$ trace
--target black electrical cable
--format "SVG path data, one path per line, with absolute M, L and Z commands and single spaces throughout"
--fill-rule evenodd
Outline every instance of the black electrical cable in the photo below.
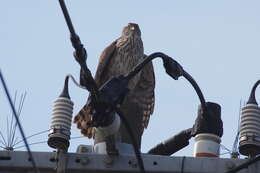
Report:
M 258 80 L 254 85 L 251 91 L 249 99 L 247 103 L 248 104 L 257 104 L 257 102 L 255 96 L 255 92 L 257 87 L 260 83 L 260 80 Z
M 260 155 L 257 156 L 257 157 L 250 159 L 244 163 L 230 170 L 225 172 L 226 173 L 235 173 L 241 170 L 242 169 L 248 168 L 248 166 L 260 160 Z
M 87 90 L 91 93 L 94 104 L 98 102 L 99 101 L 98 88 L 93 78 L 91 73 L 86 64 L 87 54 L 86 50 L 81 42 L 80 38 L 76 33 L 74 28 L 69 14 L 64 0 L 59 0 L 59 3 L 63 13 L 65 20 L 70 32 L 70 37 L 73 48 L 74 47 L 76 55 L 75 53 L 74 55 L 76 58 L 77 56 L 76 61 L 80 64 L 81 68 L 85 74 L 86 80 L 88 84 L 89 85 L 85 86 Z
M 64 15 L 66 22 L 71 34 L 74 35 L 76 35 L 76 33 L 72 24 L 71 19 L 70 17 L 64 1 L 65 0 L 59 0 L 60 5 Z
M 198 96 L 201 103 L 201 105 L 204 111 L 205 109 L 206 111 L 206 102 L 201 90 L 198 85 L 189 73 L 187 73 L 184 69 L 183 71 L 183 75 L 191 84 L 195 90 Z
M 132 130 L 128 122 L 122 112 L 119 108 L 116 107 L 114 108 L 117 114 L 118 114 L 126 128 L 126 129 L 129 134 L 130 138 L 132 141 L 132 143 L 136 157 L 140 170 L 140 172 L 145 173 L 144 165 L 143 160 L 141 156 L 141 155 L 137 142 L 135 138 Z
M 174 60 L 170 57 L 163 53 L 159 52 L 154 52 L 156 53 L 151 54 L 147 57 L 135 67 L 132 71 L 128 73 L 125 77 L 129 80 L 135 76 L 146 64 L 154 59 L 159 57 L 162 58 L 166 72 L 172 77 L 176 80 L 177 80 L 179 76 L 182 76 L 188 80 L 191 84 L 195 90 L 198 96 L 202 106 L 203 110 L 206 110 L 206 102 L 201 90 L 196 82 L 189 73 L 184 70 L 178 63 L 178 62 Z M 182 69 L 177 69 L 180 68 Z
M 153 53 L 148 56 L 144 59 L 139 64 L 135 66 L 133 70 L 129 72 L 126 76 L 127 79 L 129 80 L 135 76 L 145 65 L 154 59 L 160 57 L 162 58 L 168 56 L 160 52 L 156 52 L 154 53 Z
M 14 106 L 12 101 L 6 84 L 3 76 L 1 70 L 0 71 L 0 76 L 2 84 L 8 100 L 14 116 L 15 116 L 16 121 L 18 125 L 19 129 L 23 139 L 24 139 L 24 142 L 26 146 L 27 152 L 28 150 L 29 158 L 31 159 L 32 165 L 34 169 L 35 173 L 39 173 L 39 171 L 36 165 L 35 159 L 34 158 L 32 154 L 29 146 L 24 133 L 22 126 L 20 122 Z

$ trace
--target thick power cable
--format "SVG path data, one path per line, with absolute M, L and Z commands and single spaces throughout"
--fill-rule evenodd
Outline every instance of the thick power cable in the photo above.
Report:
M 115 110 L 116 112 L 120 117 L 122 121 L 125 126 L 128 133 L 132 142 L 132 143 L 136 157 L 140 170 L 140 172 L 145 173 L 144 165 L 143 160 L 141 156 L 141 155 L 137 142 L 135 138 L 132 130 L 128 122 L 122 112 L 119 108 L 115 107 Z
M 230 170 L 225 172 L 226 173 L 235 173 L 243 169 L 248 168 L 248 166 L 249 166 L 254 163 L 260 160 L 260 155 L 257 156 L 257 157 L 250 159 L 244 163 Z

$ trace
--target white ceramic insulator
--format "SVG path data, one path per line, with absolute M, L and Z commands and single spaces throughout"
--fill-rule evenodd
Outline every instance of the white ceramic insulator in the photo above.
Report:
M 70 99 L 63 97 L 59 97 L 54 103 L 52 115 L 51 124 L 51 129 L 57 129 L 61 130 L 62 133 L 68 137 L 69 140 L 70 136 L 71 124 L 73 109 L 73 103 Z
M 134 155 L 134 149 L 132 144 L 117 142 L 114 144 L 116 145 L 116 149 L 119 151 L 120 155 Z M 98 154 L 107 154 L 106 148 L 106 144 L 105 142 L 102 142 L 95 144 L 93 150 L 94 148 L 94 152 Z
M 260 144 L 260 108 L 255 104 L 247 104 L 246 106 L 242 108 L 241 116 L 240 129 L 240 141 L 246 140 L 249 137 L 255 141 L 255 142 L 259 142 L 259 146 Z
M 194 151 L 193 156 L 196 157 L 219 157 L 220 147 L 221 138 L 219 136 L 212 134 L 206 133 L 202 133 L 197 135 L 196 134 L 195 139 Z
M 113 135 L 114 134 L 119 130 L 120 126 L 120 118 L 115 112 L 115 118 L 113 122 L 109 125 L 104 127 L 100 127 L 96 128 L 96 132 L 98 135 L 103 137 L 104 138 L 110 135 Z

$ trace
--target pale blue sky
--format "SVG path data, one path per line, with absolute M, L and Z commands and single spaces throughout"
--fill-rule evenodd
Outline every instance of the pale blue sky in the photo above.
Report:
M 221 141 L 226 147 L 231 148 L 237 128 L 239 104 L 241 99 L 247 100 L 251 88 L 254 82 L 260 78 L 259 64 L 260 50 L 260 20 L 259 1 L 226 0 L 210 1 L 203 0 L 191 1 L 175 1 L 171 0 L 159 1 L 103 1 L 99 0 L 91 1 L 82 0 L 72 1 L 66 0 L 67 6 L 72 18 L 76 31 L 80 36 L 88 52 L 87 64 L 94 75 L 100 53 L 107 45 L 120 36 L 123 26 L 130 22 L 138 23 L 141 29 L 146 54 L 161 51 L 171 56 L 181 64 L 195 79 L 201 88 L 207 100 L 219 103 L 222 107 L 222 118 L 224 122 L 224 134 Z M 20 94 L 27 90 L 27 96 L 21 118 L 24 129 L 27 136 L 49 128 L 52 106 L 53 102 L 61 92 L 65 75 L 70 73 L 78 78 L 79 68 L 72 55 L 73 50 L 69 38 L 69 33 L 57 0 L 46 0 L 42 1 L 28 0 L 21 1 L 11 0 L 6 1 L 2 0 L 0 8 L 0 19 L 1 23 L 0 34 L 0 66 L 10 90 L 13 96 L 16 89 Z M 154 115 L 152 115 L 148 129 L 144 134 L 142 146 L 142 151 L 145 152 L 153 146 L 192 125 L 195 119 L 199 102 L 194 90 L 186 80 L 181 78 L 176 82 L 165 74 L 160 60 L 154 60 L 156 79 L 156 103 Z M 74 109 L 74 115 L 86 101 L 87 92 L 70 85 L 70 94 L 75 104 Z M 0 87 L 0 127 L 3 132 L 6 128 L 6 117 L 11 115 L 2 87 Z M 70 151 L 74 152 L 79 144 L 89 144 L 93 142 L 87 139 L 71 140 Z M 176 155 L 192 156 L 193 144 L 192 144 Z M 32 150 L 51 151 L 47 144 L 31 146 Z M 29 143 L 47 140 L 47 134 L 30 139 Z M 73 124 L 72 131 L 72 136 L 78 136 L 79 132 Z

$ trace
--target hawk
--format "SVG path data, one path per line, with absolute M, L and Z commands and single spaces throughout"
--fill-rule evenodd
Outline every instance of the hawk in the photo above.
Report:
M 138 24 L 130 23 L 124 27 L 121 36 L 107 47 L 105 48 L 100 57 L 98 67 L 96 72 L 95 79 L 98 88 L 102 86 L 105 82 L 114 77 L 121 75 L 126 75 L 130 71 L 145 57 L 144 52 L 143 43 L 141 37 L 141 32 Z M 155 99 L 154 97 L 155 79 L 152 62 L 150 62 L 133 78 L 129 81 L 128 88 L 130 89 L 121 106 L 122 111 L 129 123 L 139 146 L 141 145 L 141 138 L 144 128 L 147 128 L 150 116 L 153 112 Z M 81 133 L 89 138 L 94 137 L 94 143 L 100 142 L 95 136 L 95 128 L 89 126 L 88 124 L 91 120 L 90 106 L 87 103 L 74 118 L 74 123 L 76 123 L 78 128 L 81 129 Z M 123 124 L 121 122 L 121 126 L 117 135 L 117 136 L 121 142 L 132 144 L 131 140 Z M 84 85 L 84 79 L 81 72 L 80 80 L 82 85 Z

